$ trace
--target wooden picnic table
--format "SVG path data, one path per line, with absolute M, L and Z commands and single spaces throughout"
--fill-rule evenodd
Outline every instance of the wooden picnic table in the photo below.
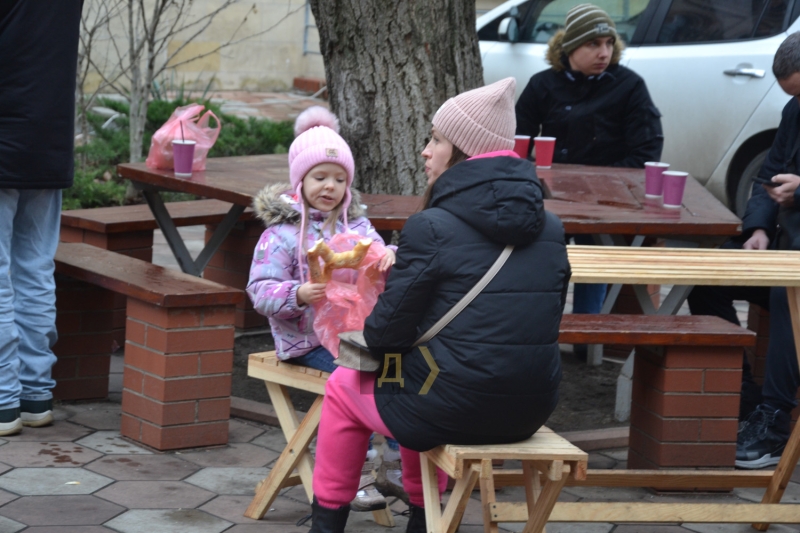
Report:
M 662 208 L 660 202 L 644 198 L 644 170 L 570 165 L 554 165 L 552 169 L 536 171 L 553 197 L 545 201 L 545 207 L 560 217 L 568 234 L 593 234 L 603 244 L 640 245 L 645 237 L 671 237 L 694 241 L 704 246 L 713 246 L 741 232 L 741 221 L 693 178 L 688 179 L 684 203 L 680 209 Z M 268 183 L 290 182 L 286 154 L 208 158 L 206 171 L 193 173 L 191 178 L 177 178 L 172 170 L 148 169 L 144 163 L 118 164 L 118 173 L 142 190 L 183 271 L 199 275 L 245 207 L 250 206 L 254 195 Z M 191 259 L 159 196 L 158 191 L 183 192 L 232 203 L 230 217 L 220 225 L 205 249 L 195 261 Z M 421 197 L 377 194 L 362 194 L 362 200 L 372 223 L 378 231 L 400 230 L 408 217 L 420 209 Z

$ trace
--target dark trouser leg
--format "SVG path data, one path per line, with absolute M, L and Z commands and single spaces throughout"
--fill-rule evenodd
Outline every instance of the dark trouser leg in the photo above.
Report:
M 800 377 L 788 304 L 786 288 L 771 288 L 770 301 L 770 335 L 766 361 L 765 377 L 763 389 L 764 402 L 773 407 L 778 408 L 788 413 L 797 405 L 796 395 L 800 381 Z

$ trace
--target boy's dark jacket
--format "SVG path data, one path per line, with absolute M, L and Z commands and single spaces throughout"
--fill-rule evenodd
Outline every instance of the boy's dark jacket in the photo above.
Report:
M 403 384 L 390 381 L 374 387 L 376 403 L 383 421 L 402 445 L 421 452 L 441 444 L 504 443 L 528 438 L 545 422 L 557 403 L 561 369 L 557 341 L 570 273 L 561 220 L 544 210 L 541 185 L 530 162 L 505 156 L 461 162 L 442 174 L 434 185 L 430 208 L 410 217 L 401 234 L 397 258 L 384 291 L 365 325 L 364 336 L 374 356 L 382 358 L 384 353 L 402 353 L 401 373 Z M 417 394 L 432 371 L 420 350 L 410 346 L 475 285 L 497 258 L 507 243 L 517 246 L 502 269 L 476 299 L 426 345 L 440 371 L 426 395 Z M 395 377 L 395 368 L 388 368 L 386 376 Z

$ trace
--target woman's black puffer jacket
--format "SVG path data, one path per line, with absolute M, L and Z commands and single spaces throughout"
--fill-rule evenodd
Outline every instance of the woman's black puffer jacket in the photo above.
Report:
M 464 161 L 447 170 L 436 180 L 429 208 L 409 218 L 401 234 L 397 258 L 384 291 L 365 324 L 364 336 L 374 356 L 384 359 L 384 354 L 400 353 L 402 382 L 376 380 L 375 399 L 381 418 L 401 445 L 420 452 L 442 444 L 485 444 L 515 442 L 527 438 L 543 425 L 557 404 L 561 373 L 558 337 L 570 273 L 561 220 L 544 210 L 540 183 L 530 162 L 505 155 Z M 440 370 L 426 394 L 418 394 L 432 371 L 420 349 L 410 346 L 463 297 L 487 271 L 508 243 L 516 248 L 495 278 L 451 323 L 425 345 Z M 396 377 L 397 368 L 386 368 L 387 377 Z

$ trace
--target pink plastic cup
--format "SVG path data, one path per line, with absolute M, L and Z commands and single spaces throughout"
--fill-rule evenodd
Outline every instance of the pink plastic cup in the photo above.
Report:
M 668 208 L 681 208 L 688 173 L 679 171 L 665 171 L 663 174 L 663 207 Z
M 535 137 L 534 140 L 536 155 L 536 167 L 548 169 L 551 168 L 553 159 L 556 137 Z
M 192 177 L 192 165 L 196 141 L 192 140 L 173 140 L 172 143 L 173 148 L 174 170 L 175 177 Z
M 526 135 L 515 135 L 515 143 L 514 150 L 521 158 L 526 159 L 528 156 L 530 149 L 530 143 L 531 137 Z
M 669 164 L 658 162 L 645 162 L 645 196 L 648 198 L 660 198 L 663 194 L 663 172 L 669 169 Z

